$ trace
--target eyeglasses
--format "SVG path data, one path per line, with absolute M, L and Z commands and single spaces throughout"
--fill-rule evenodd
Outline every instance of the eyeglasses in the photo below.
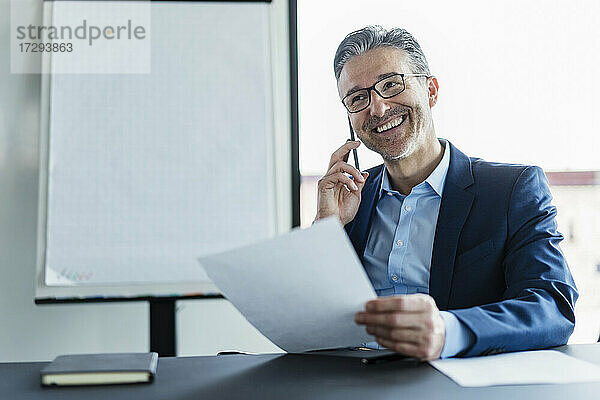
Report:
M 350 114 L 351 113 L 357 113 L 367 108 L 371 102 L 371 91 L 373 90 L 381 97 L 385 99 L 393 97 L 399 94 L 405 90 L 405 84 L 404 77 L 429 77 L 425 74 L 395 74 L 380 80 L 370 87 L 356 90 L 351 92 L 342 99 L 342 102 Z

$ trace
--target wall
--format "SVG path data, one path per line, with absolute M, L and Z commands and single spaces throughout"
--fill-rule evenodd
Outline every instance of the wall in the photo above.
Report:
M 148 351 L 148 306 L 144 303 L 126 303 L 35 306 L 34 301 L 34 288 L 38 183 L 40 84 L 40 75 L 10 74 L 10 0 L 0 0 L 0 319 L 0 362 L 16 361 L 49 360 L 59 354 L 91 352 Z M 259 333 L 225 300 L 178 302 L 178 346 L 180 355 L 213 354 L 220 350 L 232 348 L 256 352 L 271 352 L 279 350 Z M 39 9 L 28 10 L 41 21 L 41 0 Z M 278 13 L 286 12 L 278 1 Z

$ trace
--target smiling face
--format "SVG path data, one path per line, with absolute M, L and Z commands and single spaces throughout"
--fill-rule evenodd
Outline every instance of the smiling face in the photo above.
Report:
M 352 125 L 359 139 L 370 149 L 378 153 L 386 160 L 398 160 L 407 158 L 427 143 L 427 139 L 435 138 L 431 113 L 431 109 L 437 98 L 437 82 L 435 78 L 415 77 L 405 77 L 405 90 L 394 97 L 383 99 L 375 91 L 371 91 L 371 104 L 365 109 L 356 113 L 349 113 Z M 396 73 L 413 73 L 407 55 L 403 50 L 392 47 L 380 47 L 351 58 L 344 66 L 338 80 L 338 91 L 341 98 L 357 89 L 371 86 L 386 76 Z

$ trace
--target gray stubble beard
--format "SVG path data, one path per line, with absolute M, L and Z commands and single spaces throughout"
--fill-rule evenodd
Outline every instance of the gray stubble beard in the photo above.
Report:
M 366 141 L 362 138 L 360 138 L 367 148 L 381 155 L 382 158 L 386 161 L 395 161 L 404 159 L 408 157 L 413 154 L 419 142 L 420 137 L 423 136 L 421 132 L 417 131 L 417 134 L 411 137 L 409 141 L 408 145 L 405 151 L 401 154 L 397 155 L 393 155 L 385 153 L 378 149 L 368 141 Z

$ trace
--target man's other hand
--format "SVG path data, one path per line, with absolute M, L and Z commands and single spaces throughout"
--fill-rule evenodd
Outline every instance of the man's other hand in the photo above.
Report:
M 349 141 L 333 153 L 331 157 L 327 173 L 318 181 L 318 199 L 316 220 L 325 218 L 336 214 L 344 225 L 353 220 L 358 210 L 361 199 L 361 191 L 369 174 L 365 172 L 362 173 L 352 166 L 347 163 L 349 152 L 360 145 L 360 141 Z
M 366 303 L 365 311 L 357 313 L 355 317 L 356 323 L 366 326 L 367 333 L 374 336 L 378 344 L 395 351 L 422 360 L 434 360 L 440 357 L 445 341 L 445 325 L 433 298 L 424 294 L 413 294 L 379 298 Z

